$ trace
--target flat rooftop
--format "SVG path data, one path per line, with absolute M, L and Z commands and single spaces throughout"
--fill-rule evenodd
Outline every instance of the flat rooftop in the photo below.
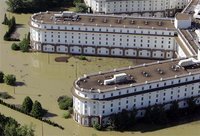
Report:
M 191 20 L 191 15 L 186 13 L 177 13 L 176 18 L 178 20 Z
M 75 14 L 79 16 L 79 20 L 67 20 L 63 17 L 59 18 L 60 19 L 55 19 L 55 14 L 62 14 L 62 12 L 51 12 L 47 11 L 49 12 L 43 12 L 37 13 L 32 16 L 32 20 L 36 20 L 43 23 L 52 24 L 61 24 L 82 25 L 92 26 L 111 27 L 126 27 L 130 28 L 135 27 L 143 28 L 148 29 L 146 28 L 153 29 L 175 29 L 173 21 L 173 19 L 161 18 L 150 18 L 125 16 L 108 15 L 90 14 L 81 14 L 77 13 Z
M 133 67 L 125 68 L 121 70 L 106 72 L 107 73 L 89 75 L 85 78 L 80 79 L 76 82 L 79 87 L 85 89 L 89 90 L 91 89 L 96 90 L 100 89 L 101 92 L 109 91 L 111 88 L 120 87 L 124 87 L 128 85 L 132 85 L 142 83 L 158 80 L 163 79 L 163 80 L 167 78 L 175 78 L 175 76 L 186 75 L 190 73 L 200 72 L 200 66 L 194 66 L 185 68 L 180 66 L 176 67 L 178 63 L 180 60 L 177 59 L 175 60 L 160 61 L 143 65 Z M 104 80 L 109 79 L 112 77 L 116 74 L 120 74 L 121 73 L 125 73 L 127 74 L 128 82 L 126 82 L 118 84 L 106 85 L 103 84 Z

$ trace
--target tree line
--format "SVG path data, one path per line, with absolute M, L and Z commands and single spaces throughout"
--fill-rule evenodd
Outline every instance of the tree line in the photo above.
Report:
M 8 6 L 8 11 L 18 13 L 28 13 L 28 12 L 30 13 L 42 11 L 46 11 L 46 10 L 55 8 L 60 7 L 64 7 L 62 6 L 68 7 L 73 5 L 73 0 L 7 0 L 6 3 Z
M 32 127 L 33 126 L 24 126 L 20 125 L 17 121 L 10 117 L 7 117 L 1 114 L 0 115 L 0 136 L 34 136 L 34 131 Z
M 12 33 L 16 30 L 16 20 L 14 16 L 10 19 L 8 18 L 6 14 L 4 15 L 4 19 L 2 23 L 3 24 L 8 26 L 8 30 L 4 35 L 4 40 L 7 41 L 19 41 L 19 39 L 13 38 L 11 37 Z
M 55 127 L 57 127 L 63 130 L 65 129 L 60 125 L 50 120 L 46 119 L 43 118 L 43 117 L 46 112 L 42 107 L 40 103 L 37 101 L 36 101 L 33 103 L 31 99 L 28 97 L 26 97 L 23 102 L 22 106 L 20 107 L 18 107 L 12 104 L 9 104 L 0 99 L 0 104 L 5 106 L 14 110 L 22 113 L 39 120 L 44 122 Z M 16 136 L 14 135 L 7 135 L 10 136 Z

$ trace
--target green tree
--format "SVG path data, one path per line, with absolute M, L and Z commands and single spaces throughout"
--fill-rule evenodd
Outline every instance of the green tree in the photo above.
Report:
M 42 117 L 43 115 L 43 109 L 40 103 L 41 102 L 35 101 L 32 107 L 31 114 L 35 117 Z
M 33 102 L 29 96 L 27 96 L 24 100 L 22 106 L 22 110 L 27 113 L 30 113 L 32 109 L 33 103 Z
M 95 129 L 100 131 L 102 128 L 100 124 L 96 122 L 93 124 L 93 128 L 95 128 Z
M 0 72 L 0 83 L 3 83 L 4 81 L 4 74 L 1 70 Z
M 28 32 L 27 39 L 30 45 L 30 32 Z
M 26 36 L 19 44 L 20 50 L 23 52 L 28 52 L 29 50 L 29 42 Z
M 67 111 L 63 114 L 63 118 L 68 119 L 66 118 L 70 118 L 70 113 L 71 112 Z
M 20 49 L 20 47 L 15 43 L 14 42 L 11 46 L 11 49 L 16 51 Z
M 8 85 L 12 85 L 13 87 L 16 83 L 16 77 L 14 75 L 10 74 L 6 75 L 4 75 L 4 82 Z
M 88 8 L 85 4 L 86 3 L 76 3 L 76 12 L 78 12 L 82 13 L 87 12 Z
M 71 108 L 73 106 L 73 102 L 72 98 L 71 98 L 67 96 L 62 96 L 60 97 L 59 97 L 57 101 L 58 101 L 59 108 L 63 110 L 68 110 L 70 106 Z
M 118 129 L 117 128 L 117 114 L 112 114 L 110 117 L 108 124 L 108 126 L 112 128 L 114 130 Z
M 7 123 L 5 126 L 4 131 L 4 135 L 7 136 L 17 136 L 17 126 L 15 124 L 11 124 Z
M 11 118 L 4 118 L 5 125 L 4 123 L 5 127 L 4 125 L 4 135 L 7 136 L 17 136 L 17 128 L 20 126 L 17 121 Z
M 173 120 L 178 118 L 180 114 L 180 111 L 179 106 L 177 101 L 176 101 L 172 102 L 172 104 L 170 106 L 170 108 L 168 112 L 168 116 L 170 119 L 174 119 Z
M 2 24 L 7 25 L 8 25 L 8 21 L 9 21 L 6 14 L 4 16 L 4 22 L 3 20 Z
M 16 24 L 16 20 L 14 16 L 12 16 L 12 17 L 9 21 L 8 26 L 9 24 L 9 28 L 13 29 L 13 26 L 14 28 Z
M 150 106 L 148 107 L 147 107 L 144 115 L 144 119 L 146 123 L 152 123 L 152 117 L 151 119 L 152 114 L 152 110 Z
M 130 117 L 129 121 L 129 125 L 132 126 L 134 125 L 136 120 L 137 111 L 133 106 L 133 108 L 130 112 L 130 116 L 129 119 Z
M 17 129 L 17 135 L 20 136 L 34 136 L 34 128 L 33 130 L 32 125 L 28 126 L 24 125 L 26 126 L 22 126 Z
M 161 105 L 157 105 L 157 104 L 152 107 L 149 107 L 147 108 L 144 116 L 145 120 L 147 123 L 158 124 L 163 124 L 167 122 L 167 118 L 166 111 L 165 113 L 163 106 Z
M 194 113 L 197 108 L 196 99 L 195 99 L 192 97 L 187 100 L 188 110 L 189 115 L 190 113 Z
M 73 3 L 74 6 L 77 6 L 75 5 L 79 3 L 83 3 L 83 1 L 82 0 L 74 0 Z
M 6 3 L 8 6 L 8 10 L 12 12 L 18 12 L 22 9 L 23 9 L 24 4 L 23 0 L 7 0 Z

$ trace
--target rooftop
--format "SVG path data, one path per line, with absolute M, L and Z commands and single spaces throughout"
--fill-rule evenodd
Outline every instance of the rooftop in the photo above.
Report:
M 177 13 L 176 15 L 176 19 L 179 20 L 191 20 L 191 16 L 189 14 L 183 13 Z
M 124 87 L 136 84 L 140 84 L 140 83 L 144 84 L 146 82 L 157 81 L 163 79 L 163 80 L 167 78 L 174 78 L 182 75 L 186 75 L 190 73 L 192 73 L 199 72 L 200 68 L 199 65 L 195 66 L 187 67 L 178 66 L 179 58 L 175 60 L 160 61 L 156 62 L 142 65 L 138 66 L 125 68 L 120 70 L 115 70 L 103 73 L 101 73 L 85 76 L 86 77 L 80 79 L 76 82 L 79 88 L 82 88 L 88 90 L 98 90 L 98 89 L 102 92 L 108 91 L 116 87 Z M 121 73 L 126 74 L 128 79 L 124 82 L 112 84 L 106 84 L 105 86 L 104 81 L 107 80 L 112 79 L 116 74 L 120 74 Z
M 125 27 L 130 28 L 134 27 L 154 29 L 154 28 L 159 29 L 175 29 L 173 22 L 173 19 L 165 18 L 151 18 L 145 17 L 147 18 L 141 17 L 121 16 L 106 15 L 92 14 L 83 14 L 67 12 L 51 12 L 47 11 L 48 12 L 43 12 L 37 13 L 32 16 L 32 21 L 38 21 L 42 23 L 53 24 L 64 24 L 79 25 L 96 26 L 115 27 Z M 69 15 L 71 14 L 74 18 L 69 19 Z M 68 16 L 62 16 L 66 14 L 63 13 L 67 13 L 67 15 Z

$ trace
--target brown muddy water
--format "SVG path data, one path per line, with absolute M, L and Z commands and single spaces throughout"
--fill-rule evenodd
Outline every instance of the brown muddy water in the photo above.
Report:
M 147 136 L 154 136 L 167 135 L 175 136 L 179 135 L 184 136 L 195 135 L 200 135 L 200 122 L 198 121 L 178 126 L 144 133 L 140 131 L 114 132 L 115 131 L 99 132 L 91 128 L 89 128 L 80 126 L 71 119 L 63 119 L 62 115 L 64 111 L 59 110 L 57 103 L 57 98 L 62 95 L 67 95 L 71 96 L 70 90 L 72 86 L 73 81 L 78 77 L 86 73 L 98 72 L 99 71 L 128 66 L 146 62 L 145 60 L 125 59 L 116 58 L 94 57 L 87 57 L 89 61 L 83 61 L 78 59 L 74 57 L 70 57 L 67 63 L 63 62 L 55 62 L 55 58 L 60 57 L 67 57 L 67 55 L 52 54 L 32 53 L 28 53 L 16 52 L 11 50 L 10 46 L 13 42 L 7 42 L 3 41 L 3 36 L 8 27 L 0 25 L 0 70 L 5 72 L 7 74 L 15 74 L 17 78 L 17 82 L 20 84 L 16 87 L 11 87 L 4 84 L 0 84 L 0 92 L 7 92 L 12 95 L 15 99 L 7 100 L 6 102 L 14 104 L 21 104 L 25 96 L 30 96 L 34 100 L 39 100 L 42 104 L 45 109 L 52 113 L 50 119 L 54 121 L 63 126 L 66 130 L 62 130 L 53 127 L 29 117 L 17 112 L 11 110 L 5 107 L 0 105 L 0 113 L 11 116 L 23 124 L 30 124 L 32 123 L 35 127 L 35 134 L 38 136 L 107 136 L 138 136 L 142 135 Z M 18 23 L 22 26 L 16 31 L 20 34 L 20 38 L 22 38 L 28 33 L 29 29 L 27 24 L 30 16 L 30 14 L 14 14 Z M 5 0 L 0 0 L 0 23 L 2 22 L 6 8 Z M 7 13 L 8 17 L 12 17 L 13 14 Z

